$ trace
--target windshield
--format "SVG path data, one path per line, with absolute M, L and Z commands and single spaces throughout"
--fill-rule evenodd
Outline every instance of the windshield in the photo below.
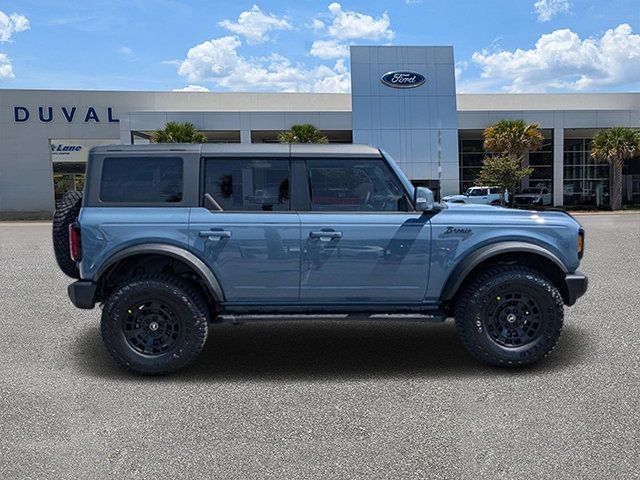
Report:
M 538 194 L 540 193 L 540 189 L 528 188 L 526 189 L 525 189 L 520 193 L 527 194 Z
M 486 195 L 486 189 L 482 188 L 471 188 L 467 190 L 466 195 L 469 196 L 481 196 Z

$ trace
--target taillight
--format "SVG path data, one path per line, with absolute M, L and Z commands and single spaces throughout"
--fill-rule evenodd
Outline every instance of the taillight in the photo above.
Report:
M 578 257 L 580 260 L 583 256 L 584 252 L 584 238 L 585 234 L 584 230 L 580 229 L 579 231 L 578 238 L 577 251 L 578 249 Z
M 69 225 L 69 246 L 70 256 L 73 261 L 80 261 L 82 256 L 81 243 L 80 229 L 79 225 L 74 223 Z

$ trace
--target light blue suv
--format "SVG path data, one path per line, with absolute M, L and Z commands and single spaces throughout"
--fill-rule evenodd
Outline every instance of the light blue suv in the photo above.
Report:
M 567 213 L 522 211 L 486 206 L 451 208 L 434 202 L 431 190 L 414 187 L 388 155 L 372 147 L 356 145 L 234 145 L 158 145 L 97 147 L 89 155 L 84 194 L 70 193 L 58 204 L 53 227 L 54 248 L 61 269 L 78 280 L 69 286 L 70 300 L 79 308 L 92 309 L 97 302 L 102 305 L 102 333 L 107 349 L 124 368 L 143 374 L 162 374 L 174 371 L 193 361 L 204 346 L 209 323 L 243 315 L 360 314 L 416 313 L 437 321 L 453 316 L 463 342 L 475 357 L 496 366 L 524 366 L 543 358 L 556 345 L 563 324 L 563 304 L 571 305 L 587 290 L 587 277 L 577 271 L 584 246 L 584 230 Z

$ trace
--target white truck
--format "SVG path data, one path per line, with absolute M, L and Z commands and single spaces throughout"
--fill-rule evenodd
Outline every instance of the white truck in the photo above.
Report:
M 500 205 L 500 189 L 496 187 L 473 186 L 467 189 L 464 194 L 444 196 L 441 201 L 448 203 L 452 203 L 479 204 Z M 504 192 L 505 202 L 508 202 L 508 193 Z

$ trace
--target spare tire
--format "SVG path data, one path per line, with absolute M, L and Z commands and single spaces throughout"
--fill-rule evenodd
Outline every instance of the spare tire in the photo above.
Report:
M 71 257 L 69 245 L 69 225 L 75 222 L 79 214 L 82 203 L 82 193 L 75 191 L 69 191 L 56 203 L 52 229 L 53 245 L 56 260 L 61 270 L 67 275 L 73 278 L 79 278 L 80 276 L 76 263 Z

